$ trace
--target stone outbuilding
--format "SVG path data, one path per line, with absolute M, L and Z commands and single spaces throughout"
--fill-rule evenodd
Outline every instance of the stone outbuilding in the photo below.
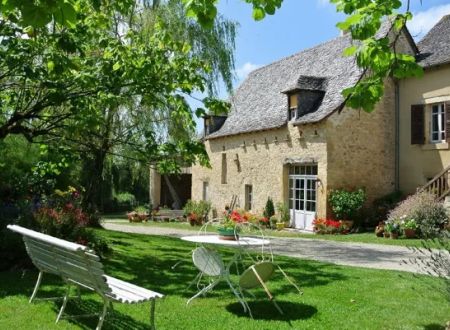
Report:
M 327 200 L 329 190 L 341 188 L 348 189 L 365 188 L 369 202 L 403 187 L 409 192 L 425 182 L 412 182 L 402 170 L 413 161 L 405 155 L 412 146 L 403 139 L 409 132 L 402 130 L 412 126 L 409 107 L 419 102 L 420 96 L 416 98 L 408 92 L 409 85 L 417 84 L 414 90 L 421 96 L 421 80 L 413 79 L 399 82 L 389 78 L 385 82 L 385 94 L 372 113 L 347 108 L 342 94 L 343 90 L 356 84 L 364 74 L 357 66 L 354 57 L 343 57 L 343 51 L 352 43 L 351 36 L 344 35 L 253 71 L 236 91 L 230 100 L 232 107 L 227 118 L 210 116 L 205 119 L 205 148 L 210 158 L 211 168 L 205 168 L 197 165 L 192 168 L 192 199 L 209 199 L 217 210 L 222 210 L 235 194 L 238 198 L 238 207 L 261 213 L 269 196 L 276 202 L 284 202 L 289 205 L 292 227 L 311 230 L 313 218 L 329 216 L 331 212 Z M 450 67 L 441 67 L 426 71 L 424 79 L 430 79 L 430 89 L 436 88 L 443 92 L 442 99 L 450 100 Z M 394 47 L 402 53 L 424 57 L 408 31 L 404 28 Z M 385 23 L 378 33 L 379 37 L 391 37 L 395 34 L 389 23 Z M 436 175 L 445 163 L 430 168 L 430 177 Z M 444 87 L 433 85 L 433 75 L 438 75 Z M 445 44 L 450 50 L 450 41 L 447 32 Z M 415 146 L 413 151 L 421 153 L 424 149 Z M 449 51 L 443 60 L 450 61 Z M 431 37 L 425 37 L 423 45 Z

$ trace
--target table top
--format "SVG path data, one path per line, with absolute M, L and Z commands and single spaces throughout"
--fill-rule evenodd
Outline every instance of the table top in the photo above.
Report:
M 238 240 L 224 240 L 220 239 L 218 235 L 195 235 L 191 236 L 185 236 L 181 237 L 182 240 L 197 243 L 212 244 L 228 246 L 259 246 L 266 245 L 270 244 L 270 240 L 251 237 L 246 237 L 240 236 Z

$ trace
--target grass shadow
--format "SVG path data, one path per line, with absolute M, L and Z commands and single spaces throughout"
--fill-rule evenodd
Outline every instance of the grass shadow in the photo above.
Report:
M 100 313 L 103 307 L 102 303 L 89 299 L 78 301 L 76 298 L 68 302 L 64 315 L 70 317 L 65 320 L 76 325 L 82 329 L 95 329 L 98 323 L 98 315 L 90 317 L 76 318 L 77 315 L 94 314 Z M 102 329 L 108 330 L 109 329 L 133 329 L 140 330 L 149 329 L 150 322 L 146 323 L 140 322 L 129 316 L 112 309 L 109 309 L 108 313 L 105 319 Z M 56 303 L 54 308 L 56 315 L 59 311 L 60 305 L 59 307 Z
M 317 309 L 313 306 L 304 304 L 277 300 L 277 302 L 284 314 L 280 314 L 271 301 L 265 300 L 249 301 L 248 302 L 253 315 L 253 319 L 258 320 L 263 320 L 282 321 L 289 322 L 297 320 L 304 320 L 310 318 L 317 313 Z M 244 311 L 242 306 L 239 302 L 235 302 L 226 307 L 227 311 L 239 317 L 245 317 L 250 318 L 249 314 Z

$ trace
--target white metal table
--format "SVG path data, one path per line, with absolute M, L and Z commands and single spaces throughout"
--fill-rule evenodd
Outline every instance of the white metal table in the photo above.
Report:
M 270 241 L 266 239 L 242 236 L 237 240 L 221 240 L 218 235 L 196 235 L 192 236 L 187 236 L 181 237 L 182 240 L 194 243 L 208 245 L 212 245 L 237 248 L 235 253 L 230 261 L 224 269 L 222 273 L 214 282 L 200 290 L 200 291 L 188 300 L 187 305 L 194 299 L 212 289 L 222 280 L 226 281 L 235 295 L 246 310 L 246 307 L 238 292 L 231 283 L 229 274 L 231 266 L 237 262 L 241 255 L 241 249 L 244 248 L 262 246 L 269 245 Z M 191 284 L 196 281 L 196 278 Z

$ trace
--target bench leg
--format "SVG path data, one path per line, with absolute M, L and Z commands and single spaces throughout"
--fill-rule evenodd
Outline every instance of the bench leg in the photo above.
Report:
M 62 305 L 59 313 L 56 320 L 56 323 L 58 323 L 62 316 L 66 306 L 69 296 L 71 287 L 68 284 L 67 288 L 66 293 L 63 299 L 63 303 Z
M 155 319 L 154 321 L 155 314 L 155 299 L 152 299 L 150 303 L 150 325 L 152 330 L 155 330 Z
M 102 314 L 100 315 L 98 324 L 96 328 L 96 330 L 101 330 L 103 324 L 105 319 L 108 308 L 110 305 L 111 304 L 109 300 L 104 299 L 104 304 Z
M 35 297 L 39 288 L 42 279 L 43 273 L 44 272 L 40 271 L 38 277 L 37 281 L 34 288 L 32 295 L 30 298 L 29 303 L 31 303 Z

